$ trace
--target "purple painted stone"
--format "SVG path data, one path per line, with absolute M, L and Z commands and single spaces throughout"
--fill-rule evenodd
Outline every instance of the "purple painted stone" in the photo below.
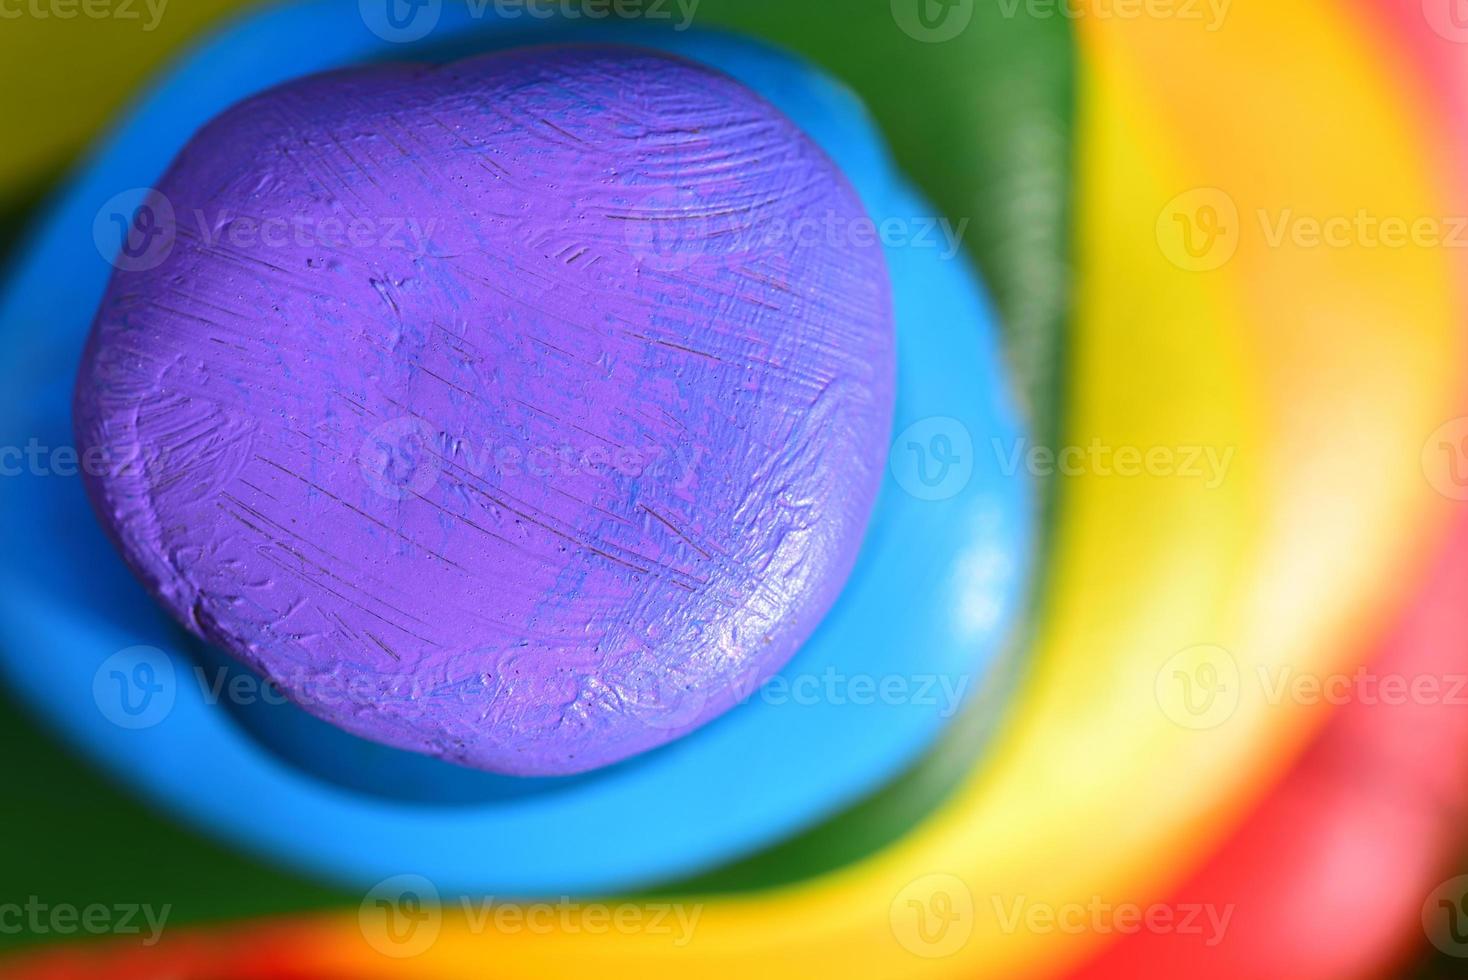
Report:
M 879 484 L 893 405 L 893 329 L 885 264 L 855 194 L 831 162 L 781 114 L 736 81 L 694 64 L 633 48 L 538 48 L 437 67 L 395 64 L 298 80 L 229 110 L 194 137 L 136 217 L 85 352 L 74 403 L 79 449 L 109 461 L 87 484 L 98 511 L 136 572 L 182 623 L 259 670 L 314 714 L 368 738 L 500 773 L 561 774 L 602 766 L 674 739 L 726 711 L 784 663 L 819 624 L 849 575 Z

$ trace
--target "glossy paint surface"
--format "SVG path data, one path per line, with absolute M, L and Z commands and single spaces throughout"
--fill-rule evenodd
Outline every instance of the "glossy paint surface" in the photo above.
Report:
M 552 776 L 598 768 L 679 737 L 747 698 L 807 640 L 839 594 L 855 561 L 886 461 L 895 376 L 890 286 L 875 227 L 832 162 L 768 102 L 728 76 L 680 59 L 629 48 L 560 47 L 426 66 L 371 67 L 294 82 L 230 109 L 199 132 L 132 217 L 76 383 L 77 451 L 107 461 L 86 475 L 93 502 L 144 582 L 189 630 L 237 655 L 310 712 L 364 737 L 498 773 Z

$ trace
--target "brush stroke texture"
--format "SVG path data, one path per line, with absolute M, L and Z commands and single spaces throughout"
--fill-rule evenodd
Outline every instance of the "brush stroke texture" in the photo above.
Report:
M 104 523 L 149 588 L 188 629 L 234 653 L 315 714 L 367 738 L 501 773 L 562 774 L 600 767 L 674 739 L 726 711 L 792 656 L 835 599 L 851 569 L 879 485 L 894 399 L 892 312 L 884 262 L 855 194 L 829 160 L 780 113 L 733 80 L 691 63 L 630 48 L 531 48 L 444 66 L 392 65 L 314 76 L 244 102 L 202 129 L 158 185 L 151 214 L 173 215 L 162 237 L 134 218 L 132 250 L 166 249 L 154 262 L 119 262 L 85 352 L 74 401 L 78 446 L 110 461 L 87 485 Z

